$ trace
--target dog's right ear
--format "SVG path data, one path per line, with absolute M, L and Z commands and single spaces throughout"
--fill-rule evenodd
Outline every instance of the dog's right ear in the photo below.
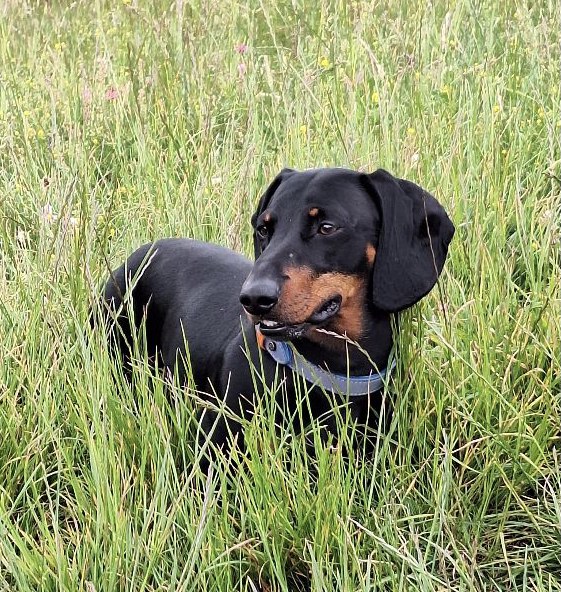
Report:
M 398 312 L 413 305 L 431 290 L 442 271 L 447 254 L 449 244 L 454 234 L 454 226 L 443 208 L 435 198 L 422 188 L 411 182 L 396 178 L 386 171 L 380 169 L 366 177 L 366 186 L 378 208 L 381 220 L 375 259 L 372 272 L 372 304 L 378 309 L 393 313 Z
M 254 244 L 255 259 L 257 259 L 261 253 L 259 242 L 256 237 L 255 230 L 256 221 L 263 211 L 267 208 L 272 197 L 284 179 L 285 179 L 291 174 L 295 172 L 294 169 L 284 168 L 274 179 L 260 199 L 258 206 L 251 219 L 251 223 L 254 230 L 253 240 Z

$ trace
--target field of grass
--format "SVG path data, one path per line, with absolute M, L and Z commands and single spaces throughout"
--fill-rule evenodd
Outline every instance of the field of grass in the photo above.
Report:
M 561 448 L 559 273 L 561 165 L 560 6 L 553 0 L 434 1 L 260 0 L 213 2 L 173 0 L 4 0 L 0 10 L 0 590 L 137 591 L 306 590 L 561 590 Z M 261 192 L 281 167 L 305 168 L 334 165 L 369 170 L 382 167 L 418 183 L 439 197 L 458 228 L 439 288 L 406 315 L 392 387 L 395 412 L 390 431 L 366 464 L 318 449 L 317 462 L 305 458 L 301 439 L 287 432 L 276 436 L 266 404 L 250 426 L 247 457 L 232 474 L 218 463 L 207 480 L 193 470 L 194 410 L 192 392 L 177 389 L 170 400 L 140 360 L 132 389 L 115 373 L 101 338 L 87 331 L 87 314 L 105 277 L 136 245 L 161 236 L 186 236 L 213 241 L 251 254 L 250 216 Z

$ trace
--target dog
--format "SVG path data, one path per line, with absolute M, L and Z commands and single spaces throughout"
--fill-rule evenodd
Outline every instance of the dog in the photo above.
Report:
M 369 426 L 379 407 L 393 344 L 392 317 L 415 304 L 432 289 L 441 273 L 455 229 L 446 212 L 434 197 L 411 181 L 400 179 L 381 169 L 370 174 L 337 168 L 302 170 L 283 169 L 265 191 L 251 220 L 254 233 L 255 263 L 226 248 L 189 239 L 171 238 L 143 245 L 112 273 L 104 289 L 102 309 L 109 339 L 126 365 L 134 335 L 143 326 L 147 354 L 185 385 L 189 373 L 198 392 L 222 400 L 230 414 L 206 409 L 200 413 L 201 442 L 210 441 L 209 450 L 229 447 L 235 437 L 243 446 L 243 431 L 237 418 L 250 417 L 260 383 L 252 378 L 250 363 L 261 370 L 265 386 L 271 386 L 280 375 L 287 388 L 280 404 L 294 408 L 296 380 L 304 380 L 309 386 L 305 423 L 320 417 L 329 418 L 335 404 L 344 404 L 353 422 Z M 337 438 L 335 421 L 325 420 L 326 433 Z M 205 466 L 214 458 L 209 451 Z

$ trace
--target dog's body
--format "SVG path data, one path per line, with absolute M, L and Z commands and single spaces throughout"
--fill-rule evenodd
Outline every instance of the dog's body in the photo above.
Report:
M 222 398 L 233 415 L 244 416 L 251 412 L 255 386 L 249 367 L 250 362 L 263 371 L 266 385 L 271 385 L 280 371 L 286 380 L 287 393 L 281 403 L 295 406 L 292 370 L 276 362 L 263 346 L 264 339 L 270 350 L 282 342 L 290 341 L 304 364 L 343 376 L 370 376 L 373 370 L 385 369 L 393 345 L 391 316 L 415 303 L 431 289 L 441 272 L 454 228 L 441 206 L 433 197 L 411 182 L 399 180 L 382 170 L 369 175 L 341 169 L 321 169 L 298 173 L 287 169 L 280 173 L 265 193 L 252 220 L 255 231 L 256 264 L 225 248 L 186 239 L 167 239 L 141 247 L 111 276 L 104 293 L 106 320 L 119 349 L 126 356 L 134 334 L 144 319 L 148 354 L 159 357 L 159 364 L 178 372 L 178 380 L 185 382 L 188 362 L 197 390 Z M 341 403 L 345 401 L 353 420 L 367 424 L 373 408 L 380 406 L 379 383 L 376 391 L 350 398 L 346 392 L 335 393 Z M 216 445 L 225 445 L 229 435 L 239 432 L 239 423 L 205 412 L 200 426 Z M 310 417 L 327 416 L 333 405 L 333 395 L 316 386 L 310 393 L 307 408 Z M 134 326 L 130 326 L 128 313 L 121 304 L 127 292 L 133 307 Z M 118 332 L 111 321 L 117 313 Z

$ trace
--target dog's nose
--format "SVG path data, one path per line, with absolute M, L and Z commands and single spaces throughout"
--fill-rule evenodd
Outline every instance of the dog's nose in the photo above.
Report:
M 268 313 L 277 304 L 280 290 L 278 285 L 273 279 L 262 279 L 256 282 L 252 278 L 248 278 L 242 287 L 240 295 L 240 302 L 248 313 L 258 316 Z

